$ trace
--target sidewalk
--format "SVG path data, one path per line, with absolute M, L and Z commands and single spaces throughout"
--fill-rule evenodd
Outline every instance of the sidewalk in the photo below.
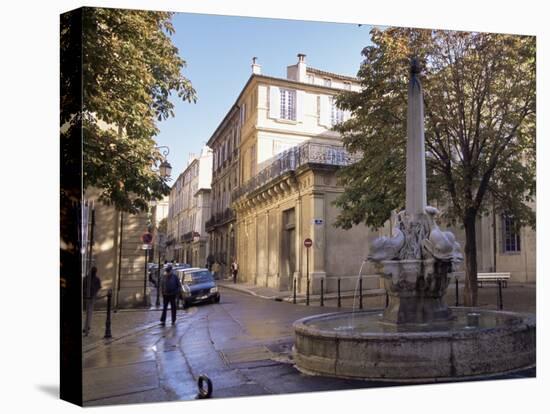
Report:
M 503 301 L 503 310 L 521 312 L 536 313 L 536 283 L 524 283 L 510 282 L 507 287 L 502 289 Z M 248 283 L 234 283 L 227 279 L 216 282 L 223 288 L 236 291 L 265 299 L 293 303 L 293 291 L 281 291 L 271 288 L 258 286 Z M 482 288 L 478 288 L 478 307 L 490 309 L 497 309 L 498 286 L 494 284 L 485 284 Z M 363 291 L 363 308 L 381 308 L 385 306 L 385 289 L 370 289 Z M 354 297 L 354 291 L 343 291 L 340 296 L 342 308 L 353 308 L 359 306 L 359 297 Z M 324 307 L 338 307 L 337 293 L 326 293 L 324 297 Z M 455 284 L 450 282 L 445 299 L 449 306 L 455 306 Z M 320 295 L 310 295 L 310 306 L 320 306 Z M 306 304 L 306 294 L 296 294 L 296 304 Z M 463 294 L 464 284 L 459 282 L 459 306 L 463 305 Z
M 216 283 L 222 287 L 266 299 L 289 302 L 293 302 L 293 291 L 280 291 L 273 288 L 257 286 L 249 283 L 238 283 L 234 284 L 231 280 L 221 280 Z M 363 297 L 385 296 L 385 289 L 369 289 L 367 290 L 363 290 Z M 353 299 L 355 292 L 353 291 L 341 291 L 341 299 Z M 337 300 L 337 293 L 326 293 L 324 296 L 324 300 L 330 301 Z M 306 303 L 306 295 L 296 293 L 296 303 Z M 320 302 L 320 295 L 310 295 L 310 302 Z
M 93 314 L 90 332 L 87 336 L 82 337 L 83 352 L 86 353 L 96 348 L 110 343 L 116 340 L 148 328 L 158 325 L 160 318 L 160 311 L 145 309 L 129 309 L 127 310 L 119 310 L 116 312 L 111 311 L 111 339 L 104 339 L 107 313 L 103 310 L 95 310 Z M 82 314 L 82 326 L 84 326 L 86 316 L 84 311 Z
M 288 291 L 280 291 L 272 288 L 266 287 L 257 286 L 253 284 L 247 283 L 233 283 L 229 278 L 224 280 L 218 280 L 217 282 L 218 286 L 248 294 L 259 297 L 263 299 L 278 300 L 283 300 L 292 296 L 292 292 Z

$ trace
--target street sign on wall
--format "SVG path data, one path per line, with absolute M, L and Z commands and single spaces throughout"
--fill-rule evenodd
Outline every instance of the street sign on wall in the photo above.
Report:
M 311 239 L 310 238 L 306 238 L 304 241 L 304 245 L 306 248 L 310 248 L 311 247 L 313 243 Z

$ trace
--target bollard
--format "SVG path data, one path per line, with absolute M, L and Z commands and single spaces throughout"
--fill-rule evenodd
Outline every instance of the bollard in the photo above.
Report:
M 337 297 L 338 295 L 337 301 L 337 305 L 339 309 L 341 306 L 341 280 L 342 279 L 338 278 L 337 283 Z
M 295 277 L 293 280 L 293 304 L 296 304 L 296 287 L 297 287 L 296 285 L 297 281 Z
M 389 296 L 387 291 L 386 289 L 385 297 L 386 301 L 385 305 L 386 309 L 389 305 Z
M 502 281 L 500 280 L 498 280 L 498 300 L 499 310 L 501 310 L 503 309 L 503 305 L 502 288 Z
M 459 288 L 458 277 L 455 277 L 455 306 L 459 307 Z
M 306 283 L 306 306 L 309 306 L 309 299 L 310 282 L 309 278 L 307 278 Z
M 157 308 L 160 307 L 160 292 L 161 286 L 160 288 L 161 278 L 161 261 L 160 248 L 158 248 L 159 252 L 158 253 L 158 266 L 157 277 L 156 296 L 156 302 L 155 304 Z
M 210 398 L 212 394 L 213 389 L 213 385 L 212 382 L 207 375 L 203 374 L 202 374 L 198 377 L 197 384 L 197 385 L 199 392 L 197 395 L 198 400 L 199 399 L 203 399 Z M 206 390 L 204 386 L 204 385 L 206 384 Z
M 105 327 L 105 331 L 104 338 L 108 339 L 112 337 L 111 332 L 111 307 L 112 289 L 109 289 L 107 295 L 107 310 Z
M 359 292 L 360 296 L 359 301 L 359 308 L 362 309 L 363 309 L 363 296 L 362 281 L 362 277 L 360 277 L 359 280 Z
M 321 284 L 320 289 L 321 287 L 320 298 L 320 306 L 323 307 L 324 305 L 324 279 L 321 279 L 320 282 Z

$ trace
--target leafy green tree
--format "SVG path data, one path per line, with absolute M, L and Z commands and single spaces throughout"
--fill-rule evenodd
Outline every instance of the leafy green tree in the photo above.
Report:
M 154 171 L 153 166 L 162 160 L 162 155 L 156 150 L 154 137 L 159 132 L 156 122 L 174 115 L 173 95 L 182 100 L 195 101 L 196 95 L 191 83 L 181 73 L 186 63 L 180 56 L 170 37 L 175 31 L 171 22 L 172 13 L 99 8 L 83 8 L 81 14 L 68 13 L 61 16 L 61 98 L 62 148 L 70 148 L 69 140 L 82 140 L 82 163 L 84 188 L 100 188 L 102 201 L 115 205 L 118 209 L 133 213 L 146 210 L 148 202 L 166 195 L 169 189 L 166 180 Z M 81 96 L 73 90 L 80 81 L 82 85 Z
M 157 227 L 158 232 L 163 234 L 167 234 L 167 218 L 164 218 L 159 221 L 158 228 Z
M 512 215 L 518 225 L 535 225 L 535 215 L 530 206 L 535 197 L 535 38 L 527 36 L 397 28 L 371 31 L 372 44 L 361 51 L 364 57 L 358 75 L 363 88 L 361 92 L 345 92 L 338 97 L 338 106 L 352 111 L 354 117 L 334 128 L 342 133 L 344 145 L 349 151 L 362 153 L 362 161 L 341 170 L 340 178 L 346 190 L 335 203 L 342 209 L 335 225 L 345 228 L 363 222 L 374 228 L 382 226 L 393 210 L 403 208 L 405 203 L 405 175 L 407 88 L 410 58 L 417 55 L 423 66 L 422 80 L 425 106 L 425 128 L 428 198 L 446 206 L 445 216 L 452 223 L 459 222 L 465 229 L 465 264 L 466 282 L 464 305 L 477 305 L 476 220 L 494 206 L 497 211 Z

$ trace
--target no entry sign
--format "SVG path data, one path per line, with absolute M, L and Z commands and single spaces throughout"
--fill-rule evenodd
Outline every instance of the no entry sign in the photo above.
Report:
M 150 244 L 152 242 L 153 238 L 152 234 L 148 232 L 145 232 L 141 237 L 143 243 L 148 244 Z
M 313 243 L 311 239 L 310 238 L 306 238 L 304 241 L 304 245 L 306 248 L 310 248 L 311 247 Z

